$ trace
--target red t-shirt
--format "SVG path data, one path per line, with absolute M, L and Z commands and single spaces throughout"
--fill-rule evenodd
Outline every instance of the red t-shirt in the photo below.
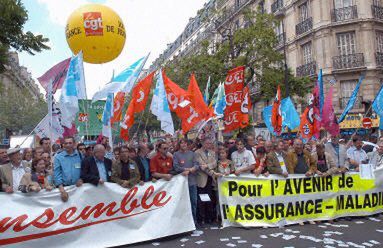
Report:
M 168 174 L 170 174 L 169 173 L 173 166 L 173 159 L 169 157 L 163 158 L 161 154 L 159 153 L 157 153 L 157 155 L 153 157 L 150 161 L 150 170 L 151 174 L 155 173 Z

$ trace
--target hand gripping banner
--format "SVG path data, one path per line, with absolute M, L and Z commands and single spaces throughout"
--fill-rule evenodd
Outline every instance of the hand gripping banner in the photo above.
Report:
M 303 175 L 291 175 L 287 178 L 274 175 L 267 177 L 256 177 L 252 175 L 245 175 L 238 177 L 233 176 L 223 177 L 219 179 L 219 194 L 221 214 L 224 227 L 235 226 L 260 227 L 258 226 L 278 227 L 301 222 L 313 220 L 328 220 L 348 216 L 364 216 L 383 212 L 383 176 L 377 176 L 373 179 L 361 179 L 358 173 L 347 173 L 347 174 L 323 177 L 306 177 Z
M 3 207 L 0 213 L 0 246 L 5 245 L 17 247 L 109 247 L 135 243 L 149 240 L 194 230 L 195 228 L 191 212 L 187 178 L 181 175 L 175 177 L 169 182 L 160 180 L 155 183 L 146 183 L 142 186 L 137 186 L 127 190 L 114 183 L 106 183 L 97 187 L 86 183 L 81 187 L 68 187 L 69 201 L 65 203 L 62 202 L 58 191 L 22 194 L 18 193 L 11 194 L 1 193 L 0 198 Z

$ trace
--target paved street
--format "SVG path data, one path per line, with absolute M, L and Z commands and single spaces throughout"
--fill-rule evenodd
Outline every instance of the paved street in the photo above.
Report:
M 230 228 L 220 229 L 214 226 L 204 228 L 192 234 L 190 233 L 169 237 L 162 239 L 129 246 L 138 248 L 151 247 L 228 247 L 270 247 L 274 248 L 279 247 L 300 247 L 304 248 L 313 247 L 324 247 L 328 248 L 335 247 L 354 247 L 358 248 L 379 247 L 383 247 L 383 215 L 378 216 L 362 218 L 355 218 L 349 221 L 344 219 L 333 224 L 325 223 L 320 223 L 316 225 L 307 224 L 304 226 L 295 225 L 282 228 L 255 228 L 246 230 L 242 228 Z

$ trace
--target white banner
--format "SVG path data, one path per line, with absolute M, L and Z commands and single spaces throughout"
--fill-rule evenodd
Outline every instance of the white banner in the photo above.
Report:
M 59 191 L 32 193 L 24 194 L 20 193 L 8 194 L 0 193 L 0 201 L 2 206 L 0 214 L 0 245 L 7 245 L 13 247 L 109 247 L 135 243 L 191 231 L 195 229 L 191 211 L 188 188 L 187 178 L 181 175 L 177 175 L 169 182 L 160 180 L 155 183 L 147 183 L 143 186 L 138 186 L 129 190 L 112 183 L 106 183 L 97 187 L 86 183 L 81 187 L 68 187 L 69 201 L 65 203 L 61 202 Z

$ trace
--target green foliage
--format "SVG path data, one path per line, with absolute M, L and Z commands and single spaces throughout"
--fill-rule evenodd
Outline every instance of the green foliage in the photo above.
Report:
M 36 52 L 40 52 L 45 49 L 51 49 L 45 44 L 50 40 L 47 38 L 45 38 L 41 35 L 35 35 L 29 31 L 25 32 L 23 30 L 24 25 L 28 19 L 28 14 L 25 8 L 20 0 L 0 0 L 0 72 L 4 71 L 5 58 L 7 58 L 6 54 L 9 48 L 13 48 L 18 51 L 26 51 L 32 55 Z
M 0 98 L 0 130 L 4 130 L 7 129 L 12 131 L 17 132 L 21 129 L 23 134 L 27 134 L 33 130 L 33 129 L 41 120 L 47 113 L 47 106 L 46 102 L 42 99 L 32 99 L 31 95 L 27 89 L 21 89 L 16 86 L 10 86 L 7 88 L 1 83 Z
M 273 28 L 279 22 L 270 14 L 257 12 L 246 9 L 243 14 L 246 27 L 233 31 L 233 28 L 223 28 L 219 31 L 223 38 L 222 42 L 218 44 L 211 44 L 207 41 L 202 42 L 198 51 L 191 55 L 185 57 L 177 58 L 169 63 L 166 71 L 169 77 L 185 89 L 189 83 L 190 74 L 194 71 L 201 90 L 204 89 L 209 76 L 211 76 L 211 82 L 210 95 L 212 95 L 219 82 L 224 82 L 228 70 L 237 66 L 244 65 L 249 69 L 246 72 L 247 82 L 252 81 L 253 71 L 257 82 L 260 86 L 260 95 L 254 101 L 269 99 L 275 96 L 277 85 L 281 85 L 282 92 L 285 92 L 284 78 L 283 55 L 275 49 L 277 42 L 277 37 Z M 290 95 L 304 96 L 309 90 L 309 78 L 295 78 L 290 70 L 288 74 Z M 209 52 L 209 48 L 214 48 L 214 52 Z

